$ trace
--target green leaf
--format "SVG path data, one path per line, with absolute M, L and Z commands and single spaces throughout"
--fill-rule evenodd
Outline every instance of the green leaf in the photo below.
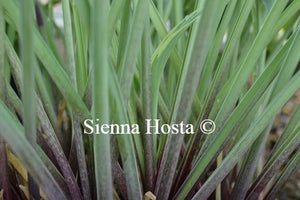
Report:
M 92 35 L 92 63 L 93 75 L 92 79 L 93 87 L 93 102 L 94 115 L 93 117 L 95 123 L 98 118 L 100 125 L 110 123 L 109 114 L 109 82 L 108 77 L 109 73 L 108 47 L 109 43 L 108 28 L 108 1 L 104 0 L 100 1 L 96 0 L 93 1 L 92 16 L 92 28 L 93 26 Z M 110 139 L 110 135 L 102 134 L 94 134 L 94 154 L 95 174 L 97 197 L 99 199 L 113 199 L 113 188 L 112 177 L 111 160 Z
M 13 116 L 7 109 L 0 99 L 0 126 L 1 130 L 0 133 L 1 135 L 12 149 L 12 150 L 18 157 L 22 162 L 31 175 L 39 185 L 41 188 L 50 199 L 66 199 L 66 196 L 51 174 L 47 168 L 41 160 L 37 153 L 25 137 L 24 133 L 24 129 L 22 127 Z
M 299 87 L 300 83 L 300 72 L 298 72 L 286 86 L 281 91 L 272 101 L 263 113 L 257 118 L 252 126 L 248 130 L 245 134 L 235 145 L 225 158 L 219 167 L 217 168 L 200 189 L 195 196 L 194 199 L 199 199 L 199 197 L 204 198 L 208 198 L 215 188 L 225 177 L 228 173 L 250 147 L 255 140 L 261 133 L 266 126 L 273 117 L 284 104 L 294 93 Z

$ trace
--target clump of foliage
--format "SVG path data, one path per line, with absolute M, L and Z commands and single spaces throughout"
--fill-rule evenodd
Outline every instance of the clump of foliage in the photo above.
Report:
M 300 73 L 297 67 L 300 56 L 300 25 L 299 20 L 300 0 L 181 0 L 170 1 L 158 0 L 74 0 L 48 1 L 44 4 L 31 0 L 0 0 L 0 180 L 0 199 L 26 199 L 30 196 L 34 199 L 144 199 L 212 199 L 251 200 L 262 198 L 272 200 L 288 178 L 300 164 L 300 109 L 298 105 L 280 137 L 266 158 L 264 152 L 275 116 L 300 87 Z M 191 135 L 144 135 L 108 135 L 104 134 L 84 135 L 82 126 L 85 119 L 100 118 L 100 124 L 107 123 L 138 124 L 145 130 L 144 119 L 160 119 L 162 123 L 190 123 L 198 127 L 202 120 L 211 119 L 216 123 L 216 131 L 208 136 L 200 131 Z M 62 5 L 64 27 L 58 27 L 53 16 L 53 7 L 58 4 Z

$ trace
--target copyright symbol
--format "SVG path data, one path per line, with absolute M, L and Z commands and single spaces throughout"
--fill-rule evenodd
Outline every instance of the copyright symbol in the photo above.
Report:
M 200 129 L 202 132 L 202 133 L 206 134 L 210 134 L 214 132 L 216 127 L 215 123 L 213 123 L 215 122 L 209 119 L 206 119 L 202 121 L 200 125 Z

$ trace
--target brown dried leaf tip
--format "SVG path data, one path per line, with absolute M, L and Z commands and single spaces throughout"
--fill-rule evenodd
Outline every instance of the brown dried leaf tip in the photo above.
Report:
M 152 192 L 148 191 L 144 196 L 144 200 L 156 200 L 156 197 Z

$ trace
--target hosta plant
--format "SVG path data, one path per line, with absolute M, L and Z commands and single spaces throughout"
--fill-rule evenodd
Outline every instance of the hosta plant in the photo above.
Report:
M 299 68 L 300 48 L 300 0 L 294 0 L 67 0 L 34 1 L 30 0 L 0 0 L 0 199 L 85 199 L 174 200 L 194 199 L 239 200 L 274 199 L 292 174 L 296 173 L 300 163 L 300 113 L 299 100 L 300 74 Z M 270 146 L 270 139 L 276 128 L 275 118 L 288 101 L 291 106 L 281 132 Z M 61 8 L 63 25 L 57 24 L 57 7 Z M 162 128 L 149 127 L 148 122 L 157 122 Z M 129 131 L 127 127 L 140 129 Z

